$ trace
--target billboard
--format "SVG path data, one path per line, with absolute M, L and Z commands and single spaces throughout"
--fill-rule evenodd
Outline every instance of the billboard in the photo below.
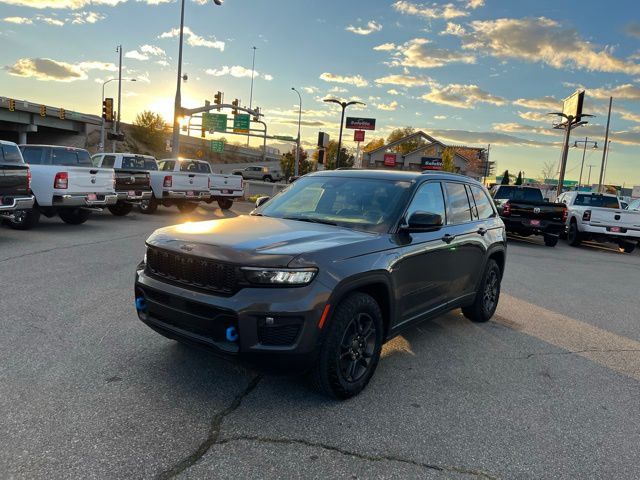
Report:
M 397 154 L 391 153 L 386 153 L 384 156 L 384 165 L 387 166 L 391 167 L 395 167 L 396 165 Z
M 583 90 L 578 90 L 570 96 L 564 99 L 563 108 L 563 114 L 574 117 L 574 122 L 579 122 L 582 114 L 582 110 L 583 106 L 585 91 Z M 566 120 L 562 123 L 566 123 Z
M 376 120 L 374 119 L 368 118 L 346 117 L 346 123 L 345 127 L 349 129 L 366 130 L 375 130 L 375 126 Z
M 365 131 L 363 130 L 355 130 L 354 133 L 354 141 L 357 142 L 363 142 L 365 139 Z
M 441 158 L 435 157 L 421 157 L 421 166 L 422 170 L 442 170 L 443 166 L 443 162 Z

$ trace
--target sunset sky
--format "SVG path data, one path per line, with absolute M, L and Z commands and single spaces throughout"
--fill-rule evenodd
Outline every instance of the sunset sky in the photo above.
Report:
M 298 0 L 226 0 L 221 8 L 206 0 L 187 0 L 184 71 L 190 77 L 183 90 L 183 104 L 196 107 L 222 89 L 229 104 L 235 97 L 248 106 L 253 46 L 257 47 L 254 104 L 262 108 L 271 133 L 296 136 L 298 96 L 290 89 L 295 85 L 303 95 L 303 135 L 310 148 L 320 129 L 336 137 L 340 112 L 321 101 L 330 96 L 364 101 L 368 106 L 351 113 L 377 119 L 377 132 L 367 132 L 367 140 L 386 135 L 397 126 L 414 126 L 447 143 L 490 147 L 499 170 L 524 170 L 527 176 L 538 177 L 545 162 L 559 160 L 561 132 L 551 128 L 552 118 L 545 113 L 562 109 L 561 100 L 579 88 L 587 89 L 585 112 L 596 115 L 587 126 L 574 130 L 572 139 L 595 139 L 602 147 L 608 97 L 614 97 L 608 179 L 611 183 L 640 185 L 640 5 L 637 0 L 562 2 L 555 1 L 471 0 L 419 3 L 407 0 L 371 0 L 367 2 Z M 172 119 L 180 5 L 173 0 L 0 0 L 0 94 L 99 115 L 102 81 L 116 75 L 116 45 L 123 44 L 125 77 L 138 79 L 136 83 L 124 83 L 123 118 L 129 121 L 146 108 Z M 578 180 L 582 150 L 571 149 L 567 177 Z M 588 150 L 586 164 L 600 165 L 602 150 Z M 116 82 L 107 85 L 107 96 L 116 96 Z

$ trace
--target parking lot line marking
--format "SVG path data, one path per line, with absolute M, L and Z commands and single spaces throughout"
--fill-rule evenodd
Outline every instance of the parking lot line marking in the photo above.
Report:
M 494 318 L 495 322 L 537 338 L 572 353 L 588 359 L 600 365 L 638 380 L 640 380 L 640 342 L 613 333 L 587 323 L 552 311 L 503 293 L 497 314 Z M 526 358 L 541 355 L 552 355 L 552 352 L 531 352 Z

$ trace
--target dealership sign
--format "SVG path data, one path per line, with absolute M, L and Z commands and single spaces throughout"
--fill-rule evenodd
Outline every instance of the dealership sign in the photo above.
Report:
M 345 127 L 349 129 L 364 130 L 375 130 L 376 119 L 366 118 L 346 117 L 346 123 Z
M 393 153 L 386 153 L 384 156 L 384 165 L 386 166 L 395 167 L 396 163 L 397 155 Z
M 443 166 L 443 162 L 441 158 L 433 157 L 421 157 L 421 168 L 424 170 L 442 170 Z
M 365 131 L 361 130 L 355 130 L 354 133 L 354 141 L 357 142 L 363 142 L 365 139 Z

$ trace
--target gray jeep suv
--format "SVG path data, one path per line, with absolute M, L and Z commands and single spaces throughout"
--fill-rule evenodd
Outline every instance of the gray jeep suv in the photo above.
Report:
M 506 258 L 506 230 L 486 189 L 473 179 L 455 174 L 353 170 L 319 172 L 306 175 L 248 215 L 161 228 L 148 238 L 145 259 L 137 269 L 135 285 L 136 306 L 140 320 L 166 337 L 207 346 L 216 352 L 261 363 L 274 360 L 290 369 L 307 369 L 320 390 L 338 398 L 347 398 L 360 392 L 371 378 L 379 361 L 382 344 L 412 325 L 459 307 L 472 321 L 487 322 L 496 310 Z

